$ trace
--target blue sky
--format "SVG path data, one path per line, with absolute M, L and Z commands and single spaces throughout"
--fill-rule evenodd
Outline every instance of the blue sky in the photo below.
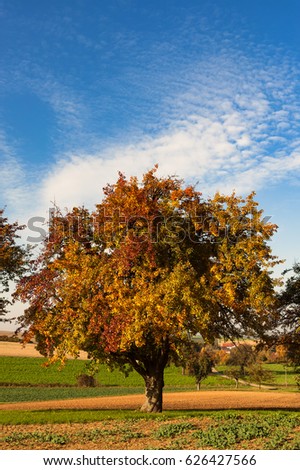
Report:
M 284 268 L 299 260 L 300 146 L 300 60 L 300 8 L 298 0 L 173 0 L 148 1 L 126 0 L 0 0 L 0 118 L 1 204 L 10 218 L 26 223 L 32 216 L 46 217 L 53 200 L 62 208 L 82 204 L 92 208 L 100 199 L 103 185 L 116 180 L 118 170 L 139 176 L 158 162 L 160 175 L 175 174 L 194 184 L 206 195 L 213 195 L 217 190 L 228 193 L 234 190 L 243 196 L 255 189 L 261 207 L 280 227 L 272 243 L 274 254 L 287 260 Z

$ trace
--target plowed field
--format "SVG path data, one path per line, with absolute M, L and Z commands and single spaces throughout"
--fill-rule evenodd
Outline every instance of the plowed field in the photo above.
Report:
M 285 393 L 262 391 L 200 391 L 198 392 L 164 393 L 164 410 L 210 410 L 233 409 L 300 409 L 300 393 Z M 0 404 L 0 410 L 39 410 L 62 409 L 130 409 L 134 410 L 139 409 L 144 400 L 144 395 L 130 395 L 124 396 L 85 398 L 64 400 L 33 402 L 5 403 Z

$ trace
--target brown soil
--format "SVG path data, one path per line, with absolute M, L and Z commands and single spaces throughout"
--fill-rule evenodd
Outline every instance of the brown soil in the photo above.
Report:
M 202 391 L 198 392 L 164 393 L 164 410 L 210 410 L 233 409 L 300 409 L 300 393 L 296 393 L 253 391 Z M 0 404 L 0 410 L 42 410 L 65 409 L 97 409 L 101 410 L 110 409 L 129 409 L 136 410 L 140 408 L 144 400 L 144 395 L 131 395 L 129 396 L 98 397 L 50 401 L 32 402 L 4 403 Z
M 18 342 L 0 341 L 0 356 L 4 356 L 25 357 L 36 357 L 40 358 L 44 357 L 37 351 L 35 344 L 31 343 L 24 345 L 22 343 Z M 86 359 L 88 355 L 84 352 L 81 351 L 79 359 Z

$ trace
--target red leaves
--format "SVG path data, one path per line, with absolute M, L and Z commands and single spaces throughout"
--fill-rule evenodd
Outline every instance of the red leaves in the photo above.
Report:
M 60 358 L 68 352 L 74 354 L 84 347 L 93 357 L 124 360 L 135 352 L 141 357 L 149 356 L 149 347 L 159 349 L 165 340 L 173 355 L 179 355 L 184 342 L 189 340 L 190 333 L 200 332 L 207 341 L 219 334 L 241 333 L 248 327 L 254 331 L 259 325 L 259 313 L 265 314 L 272 305 L 273 286 L 267 270 L 275 262 L 266 243 L 276 226 L 265 226 L 252 194 L 245 200 L 234 195 L 226 196 L 216 195 L 213 200 L 203 201 L 200 193 L 191 186 L 183 187 L 182 181 L 174 177 L 158 178 L 156 167 L 144 175 L 140 184 L 135 176 L 128 180 L 121 172 L 115 184 L 105 186 L 103 200 L 91 215 L 85 208 L 75 208 L 64 216 L 58 212 L 40 258 L 31 275 L 23 280 L 18 287 L 19 298 L 30 303 L 30 308 L 25 312 L 23 326 L 29 326 L 31 332 L 39 332 L 38 340 L 45 349 L 55 348 Z

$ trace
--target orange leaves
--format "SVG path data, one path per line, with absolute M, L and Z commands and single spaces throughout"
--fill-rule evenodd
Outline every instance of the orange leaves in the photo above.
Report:
M 276 229 L 275 225 L 266 223 L 252 193 L 245 199 L 233 194 L 229 196 L 217 194 L 212 200 L 202 201 L 201 193 L 191 186 L 184 187 L 182 181 L 174 177 L 158 178 L 156 167 L 144 175 L 141 183 L 134 177 L 128 179 L 121 173 L 116 183 L 105 188 L 103 200 L 92 214 L 82 208 L 75 208 L 65 216 L 59 215 L 58 231 L 45 244 L 44 250 L 32 274 L 20 284 L 18 293 L 21 299 L 29 301 L 30 307 L 24 315 L 23 325 L 35 333 L 39 332 L 39 342 L 49 349 L 49 343 L 61 358 L 68 353 L 76 354 L 83 347 L 92 357 L 118 361 L 133 361 L 132 356 L 147 357 L 149 350 L 167 343 L 173 355 L 178 354 L 190 335 L 200 332 L 207 341 L 219 335 L 242 334 L 248 327 L 253 331 L 260 331 L 259 316 L 271 311 L 274 286 L 268 271 L 277 261 L 272 255 L 267 242 Z

